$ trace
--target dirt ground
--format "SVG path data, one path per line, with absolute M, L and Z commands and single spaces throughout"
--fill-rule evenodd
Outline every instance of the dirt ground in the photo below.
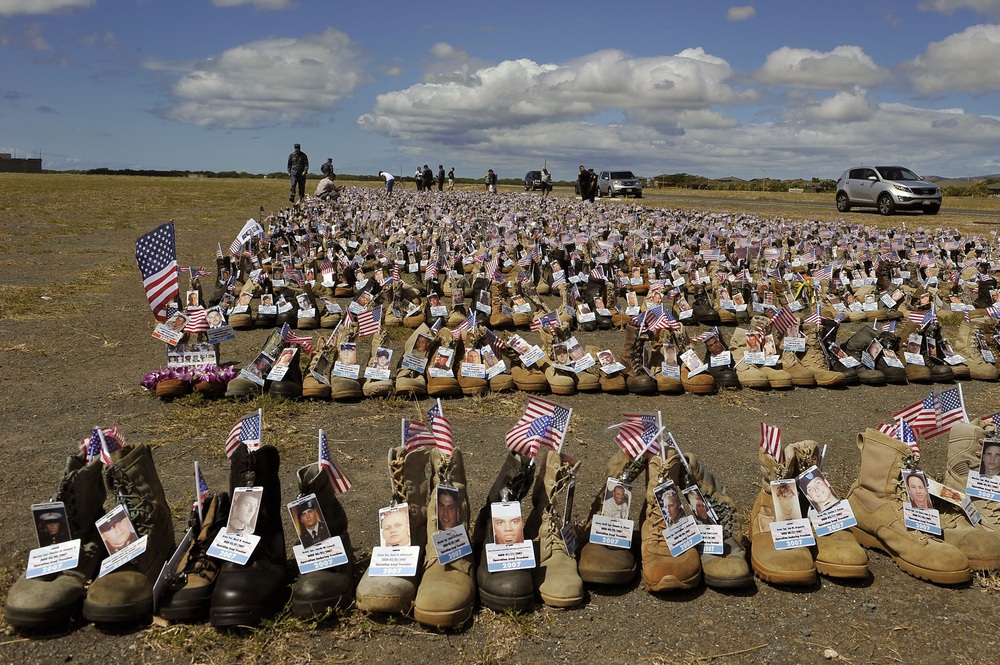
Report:
M 138 387 L 144 374 L 165 364 L 164 344 L 149 337 L 154 324 L 134 261 L 134 239 L 170 218 L 176 222 L 180 263 L 210 266 L 217 241 L 225 245 L 258 206 L 280 206 L 285 183 L 179 181 L 50 175 L 0 178 L 0 246 L 3 288 L 0 292 L 0 418 L 12 426 L 0 448 L 0 529 L 7 544 L 0 553 L 0 601 L 24 567 L 28 551 L 35 545 L 29 505 L 51 499 L 65 460 L 94 426 L 118 423 L 129 443 L 150 443 L 174 517 L 174 528 L 181 534 L 193 496 L 192 465 L 198 459 L 212 488 L 225 489 L 228 475 L 222 444 L 235 419 L 259 407 L 264 410 L 265 440 L 280 449 L 283 501 L 295 498 L 294 471 L 315 459 L 317 427 L 326 429 L 333 455 L 355 484 L 341 499 L 350 519 L 351 538 L 362 560 L 378 542 L 376 510 L 390 499 L 385 451 L 399 444 L 400 417 L 421 418 L 431 403 L 394 400 L 347 403 L 281 403 L 265 398 L 249 404 L 189 397 L 164 403 Z M 356 610 L 320 623 L 298 621 L 284 613 L 255 631 L 218 632 L 207 626 L 174 626 L 158 620 L 109 628 L 78 622 L 33 635 L 2 627 L 0 661 L 14 663 L 421 662 L 471 662 L 858 663 L 993 663 L 1000 644 L 1000 576 L 977 574 L 971 584 L 950 589 L 922 582 L 898 570 L 886 555 L 870 552 L 870 579 L 852 584 L 823 579 L 813 588 L 778 588 L 759 581 L 750 589 L 728 594 L 702 587 L 687 593 L 651 595 L 638 580 L 623 588 L 591 588 L 582 607 L 557 611 L 538 605 L 534 613 L 515 617 L 480 609 L 464 629 L 446 633 L 429 631 L 407 618 L 367 616 Z M 574 409 L 565 451 L 581 460 L 575 514 L 582 521 L 593 492 L 603 486 L 605 463 L 616 447 L 606 428 L 626 410 L 659 411 L 682 448 L 696 453 L 725 482 L 745 521 L 760 485 L 757 455 L 760 421 L 781 427 L 784 442 L 812 439 L 829 446 L 825 471 L 842 495 L 857 475 L 859 460 L 855 435 L 928 394 L 925 386 L 760 392 L 744 390 L 703 397 L 579 395 L 555 400 Z M 525 394 L 447 400 L 444 405 L 466 459 L 471 506 L 478 511 L 506 453 L 502 437 L 524 410 Z M 1000 386 L 967 381 L 963 386 L 968 412 L 974 416 L 1000 410 Z M 223 346 L 223 362 L 247 363 L 261 346 L 267 331 L 254 330 Z M 945 471 L 946 436 L 924 447 L 924 469 L 939 480 Z M 581 342 L 620 349 L 621 337 L 612 333 L 580 333 Z M 289 555 L 295 533 L 285 518 Z M 393 346 L 401 349 L 405 334 L 393 334 Z

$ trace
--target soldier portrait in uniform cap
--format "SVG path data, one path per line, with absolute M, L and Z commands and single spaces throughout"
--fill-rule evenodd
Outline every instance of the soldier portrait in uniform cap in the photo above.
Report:
M 36 525 L 39 547 L 46 547 L 71 540 L 65 508 L 60 505 L 48 505 L 44 505 L 37 509 L 33 508 Z
M 799 478 L 799 487 L 812 507 L 819 513 L 839 502 L 839 498 L 836 494 L 828 481 L 818 468 L 811 468 Z
M 298 536 L 303 548 L 308 548 L 332 537 L 316 498 L 309 498 L 304 501 L 293 505 L 292 514 Z

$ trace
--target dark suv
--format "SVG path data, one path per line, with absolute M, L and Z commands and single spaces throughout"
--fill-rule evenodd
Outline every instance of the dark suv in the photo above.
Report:
M 846 170 L 837 181 L 836 203 L 839 212 L 846 213 L 853 207 L 875 207 L 883 215 L 892 215 L 897 209 L 908 210 L 920 210 L 926 214 L 933 215 L 938 213 L 942 203 L 942 193 L 939 187 L 933 183 L 926 181 L 909 169 L 899 166 L 860 166 Z
M 525 191 L 533 191 L 542 187 L 542 176 L 541 171 L 534 170 L 536 171 L 530 171 L 525 174 L 523 183 Z

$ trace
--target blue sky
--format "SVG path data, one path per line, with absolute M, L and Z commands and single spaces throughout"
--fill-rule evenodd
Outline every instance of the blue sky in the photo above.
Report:
M 959 178 L 1000 172 L 1000 0 L 875 0 L 847 4 L 773 0 L 752 3 L 647 1 L 643 2 L 356 2 L 296 0 L 0 0 L 0 152 L 43 157 L 45 168 L 134 168 L 261 172 L 282 171 L 293 143 L 300 141 L 315 173 L 328 156 L 343 173 L 411 172 L 420 164 L 455 166 L 458 176 L 479 177 L 492 167 L 502 177 L 518 177 L 547 163 L 556 179 L 573 179 L 578 164 L 602 168 L 630 168 L 641 175 L 684 172 L 712 177 L 835 178 L 855 163 L 900 163 L 924 174 Z

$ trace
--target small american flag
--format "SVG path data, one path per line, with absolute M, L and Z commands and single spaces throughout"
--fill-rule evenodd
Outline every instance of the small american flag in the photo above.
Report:
M 780 464 L 783 462 L 783 454 L 781 446 L 781 432 L 779 428 L 771 426 L 761 422 L 761 436 L 760 447 Z
M 508 430 L 506 437 L 506 445 L 512 451 L 527 455 L 532 454 L 532 448 L 536 451 L 539 444 L 546 445 L 559 452 L 563 444 L 572 410 L 565 408 L 545 399 L 529 395 L 525 412 L 512 429 Z M 548 416 L 549 421 L 535 421 Z M 532 439 L 536 440 L 533 447 Z
M 498 268 L 499 257 L 493 257 L 485 262 L 483 270 L 488 281 L 499 281 L 500 277 L 500 272 Z
M 282 324 L 281 337 L 283 341 L 289 344 L 299 345 L 305 353 L 311 354 L 314 350 L 311 337 L 301 336 L 293 331 L 287 322 Z
M 85 452 L 85 458 L 88 463 L 99 457 L 105 465 L 112 466 L 111 454 L 124 448 L 126 442 L 117 425 L 114 425 L 110 428 L 95 427 L 90 438 L 81 441 L 81 447 Z
M 221 247 L 221 243 L 217 243 L 216 258 L 218 259 L 222 259 L 224 258 L 223 251 Z
M 935 409 L 936 423 L 933 427 L 920 428 L 919 430 L 925 439 L 930 439 L 950 431 L 955 424 L 968 422 L 961 388 L 961 384 L 955 387 L 941 392 L 936 395 Z
M 419 421 L 403 418 L 401 424 L 401 429 L 402 447 L 407 450 L 418 448 L 424 446 L 435 446 L 436 444 L 433 434 L 427 428 L 425 424 Z
M 551 327 L 557 324 L 559 320 L 558 314 L 555 310 L 540 317 L 536 318 L 530 323 L 530 331 L 538 331 L 545 327 Z
M 149 303 L 156 319 L 162 322 L 166 320 L 166 306 L 178 296 L 179 290 L 176 255 L 174 226 L 171 221 L 158 227 L 153 231 L 142 236 L 136 242 L 136 259 L 143 281 L 143 286 Z
M 814 269 L 811 274 L 811 275 L 814 280 L 831 279 L 833 278 L 833 270 L 831 266 L 825 266 Z
M 379 305 L 378 307 L 360 312 L 357 316 L 358 324 L 358 335 L 362 337 L 373 335 L 379 333 L 381 329 L 383 306 Z
M 792 332 L 797 331 L 799 324 L 798 319 L 787 306 L 782 306 L 774 315 L 771 319 L 771 323 L 773 327 L 784 335 L 788 335 Z
M 920 450 L 913 430 L 909 424 L 904 420 L 900 420 L 899 422 L 897 438 L 903 443 L 907 444 L 916 456 L 920 457 Z
M 444 454 L 450 456 L 454 449 L 454 441 L 453 430 L 449 420 L 443 413 L 440 398 L 428 411 L 428 423 L 432 432 L 436 447 Z
M 690 340 L 693 343 L 702 343 L 706 342 L 712 338 L 719 336 L 719 332 L 717 327 L 713 327 L 713 328 L 705 331 Z
M 475 310 L 471 310 L 468 316 L 456 328 L 452 330 L 452 335 L 453 339 L 457 339 L 461 337 L 462 333 L 467 330 L 471 330 L 475 325 L 476 314 Z
M 996 306 L 991 306 L 985 309 L 988 316 L 995 319 L 1000 319 L 1000 307 Z
M 934 392 L 932 391 L 927 397 L 893 414 L 894 421 L 898 421 L 903 420 L 909 422 L 911 426 L 919 430 L 926 428 L 931 428 L 935 426 L 937 421 L 936 416 Z
M 898 426 L 892 423 L 881 423 L 876 427 L 877 431 L 888 436 L 895 438 L 897 437 L 898 430 Z
M 980 420 L 992 422 L 995 426 L 1000 427 L 1000 412 L 988 415 L 981 416 Z
M 257 414 L 251 414 L 240 419 L 232 428 L 227 438 L 225 448 L 227 459 L 231 459 L 233 454 L 241 442 L 245 444 L 249 450 L 255 450 L 260 447 L 261 440 L 262 420 L 262 410 L 258 410 Z
M 818 325 L 821 323 L 820 307 L 818 303 L 815 311 L 811 312 L 810 314 L 803 318 L 803 323 L 810 323 Z
M 910 311 L 907 317 L 909 321 L 917 324 L 922 328 L 926 327 L 929 324 L 939 322 L 933 305 L 930 311 L 925 312 L 921 311 Z
M 610 427 L 619 429 L 615 439 L 620 448 L 632 458 L 636 458 L 648 452 L 655 455 L 659 454 L 660 448 L 659 436 L 661 429 L 658 425 L 658 419 L 656 414 L 635 413 L 625 413 L 626 422 Z
M 204 508 L 209 490 L 206 480 L 200 468 L 199 461 L 194 461 L 194 472 L 196 488 L 196 497 L 195 506 L 197 510 L 200 522 L 204 517 Z
M 349 490 L 352 486 L 352 482 L 333 460 L 331 456 L 327 440 L 323 429 L 319 429 L 318 442 L 318 462 L 320 467 L 329 473 L 335 489 L 336 493 L 343 493 Z
M 188 318 L 184 328 L 184 332 L 193 334 L 207 332 L 209 328 L 207 320 L 207 310 L 201 306 L 188 308 L 184 311 Z
M 506 343 L 502 338 L 498 336 L 491 330 L 486 330 L 486 336 L 487 342 L 490 346 L 498 358 L 502 356 L 504 347 L 506 349 Z

